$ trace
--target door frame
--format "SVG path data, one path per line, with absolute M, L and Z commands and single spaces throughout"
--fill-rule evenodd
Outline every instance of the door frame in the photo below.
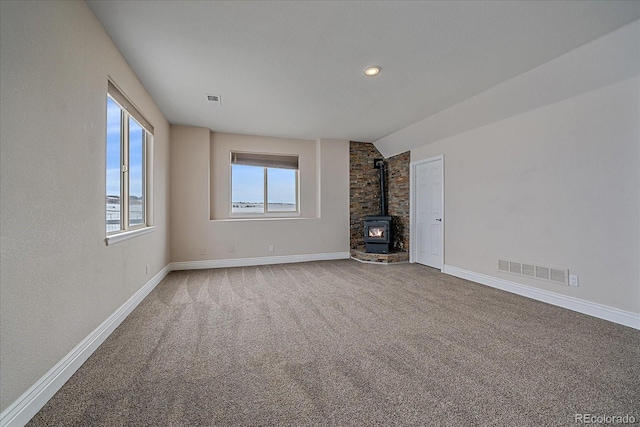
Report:
M 416 262 L 417 228 L 415 227 L 416 215 L 416 191 L 417 187 L 416 183 L 417 175 L 417 167 L 420 165 L 436 161 L 441 161 L 441 186 L 442 220 L 442 240 L 441 244 L 442 262 L 442 267 L 441 272 L 444 268 L 445 262 L 445 254 L 444 250 L 445 246 L 445 213 L 444 170 L 445 166 L 444 159 L 444 155 L 439 155 L 410 163 L 410 261 L 411 264 Z

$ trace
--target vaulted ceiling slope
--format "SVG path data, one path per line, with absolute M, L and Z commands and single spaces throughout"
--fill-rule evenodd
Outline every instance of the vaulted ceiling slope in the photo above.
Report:
M 373 142 L 457 104 L 496 85 L 528 71 L 640 18 L 640 1 L 442 1 L 414 2 L 392 1 L 228 1 L 106 1 L 88 0 L 89 5 L 171 124 L 199 126 L 222 132 L 311 139 L 322 137 Z M 379 65 L 383 69 L 377 77 L 366 77 L 362 71 L 369 65 Z M 207 103 L 205 93 L 221 96 L 220 108 Z

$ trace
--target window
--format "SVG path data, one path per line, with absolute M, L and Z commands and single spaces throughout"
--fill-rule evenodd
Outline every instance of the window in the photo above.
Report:
M 298 155 L 283 155 L 231 152 L 231 214 L 271 214 L 282 215 L 299 213 L 298 192 Z
M 106 229 L 107 235 L 144 228 L 147 224 L 147 199 L 146 195 L 147 187 L 147 167 L 148 151 L 153 133 L 153 128 L 149 123 L 115 86 L 109 81 L 107 101 L 106 163 Z

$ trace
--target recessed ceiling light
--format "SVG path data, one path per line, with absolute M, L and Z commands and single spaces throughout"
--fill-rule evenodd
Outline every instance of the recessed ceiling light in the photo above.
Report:
M 365 69 L 364 72 L 366 76 L 373 76 L 377 75 L 380 71 L 382 69 L 378 66 L 373 66 Z

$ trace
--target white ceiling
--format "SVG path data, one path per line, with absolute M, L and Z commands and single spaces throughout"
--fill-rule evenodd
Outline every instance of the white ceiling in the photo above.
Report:
M 442 111 L 489 88 L 532 69 L 628 23 L 640 18 L 640 1 L 442 1 L 416 2 L 356 1 L 342 2 L 290 1 L 278 2 L 256 1 L 91 1 L 87 2 L 171 124 L 207 127 L 213 131 L 310 139 L 327 138 L 374 141 Z M 383 71 L 376 77 L 365 77 L 362 70 L 369 65 L 380 65 Z M 205 94 L 221 95 L 222 107 L 207 105 Z

